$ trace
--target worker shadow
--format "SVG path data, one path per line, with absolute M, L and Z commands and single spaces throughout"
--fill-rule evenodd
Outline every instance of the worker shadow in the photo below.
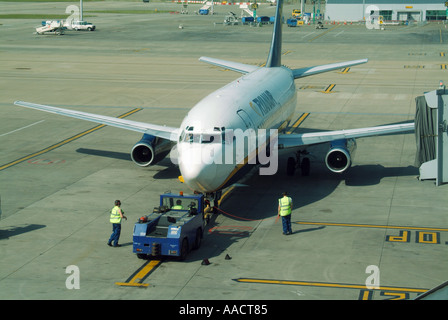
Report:
M 15 236 L 26 233 L 38 230 L 46 227 L 46 225 L 31 224 L 23 227 L 11 227 L 8 229 L 4 229 L 0 230 L 0 240 L 4 239 L 8 239 Z
M 300 225 L 299 222 L 292 222 L 293 228 L 292 226 L 293 232 L 292 230 L 292 235 L 306 233 L 321 230 L 326 228 L 325 226 L 321 226 L 309 228 L 303 229 L 295 230 L 296 227 Z
M 122 247 L 126 247 L 133 246 L 133 242 L 127 242 L 125 243 L 120 243 L 121 248 Z

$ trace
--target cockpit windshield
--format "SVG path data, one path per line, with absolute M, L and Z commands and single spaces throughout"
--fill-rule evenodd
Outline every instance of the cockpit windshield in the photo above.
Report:
M 214 128 L 213 132 L 206 132 L 202 133 L 193 131 L 193 127 L 186 127 L 186 130 L 183 131 L 180 137 L 180 141 L 192 143 L 209 144 L 213 144 L 220 143 L 224 142 L 224 138 L 225 128 L 221 128 L 217 127 Z

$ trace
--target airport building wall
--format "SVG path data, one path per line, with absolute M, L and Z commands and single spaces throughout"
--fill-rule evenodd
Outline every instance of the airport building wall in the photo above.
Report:
M 423 0 L 326 0 L 325 20 L 336 21 L 363 21 L 371 15 L 380 15 L 384 17 L 384 20 L 401 21 L 417 21 L 446 20 L 446 9 L 444 0 L 433 1 Z M 372 12 L 374 10 L 379 12 Z

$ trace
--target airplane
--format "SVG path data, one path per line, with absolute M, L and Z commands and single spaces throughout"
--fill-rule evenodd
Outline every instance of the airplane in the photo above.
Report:
M 136 164 L 143 167 L 154 165 L 170 154 L 172 160 L 176 158 L 181 175 L 178 179 L 184 183 L 193 191 L 205 194 L 216 199 L 220 197 L 222 190 L 238 182 L 255 166 L 267 160 L 275 161 L 271 153 L 277 150 L 296 152 L 296 157 L 289 157 L 287 167 L 288 174 L 292 174 L 296 167 L 300 167 L 303 175 L 308 173 L 310 164 L 308 158 L 300 159 L 299 153 L 313 145 L 329 143 L 329 149 L 325 157 L 326 166 L 332 171 L 340 173 L 346 171 L 351 165 L 353 152 L 356 147 L 356 138 L 382 135 L 410 133 L 414 131 L 414 122 L 345 130 L 296 133 L 288 134 L 284 132 L 292 120 L 297 102 L 296 79 L 366 63 L 369 59 L 363 59 L 292 69 L 282 65 L 281 60 L 282 36 L 282 19 L 283 0 L 278 0 L 271 43 L 266 65 L 258 66 L 202 56 L 199 60 L 206 63 L 241 73 L 242 76 L 205 97 L 194 106 L 185 117 L 178 128 L 152 124 L 20 101 L 14 101 L 15 105 L 39 110 L 143 133 L 143 137 L 131 149 L 131 158 Z M 244 145 L 249 145 L 249 140 L 254 137 L 257 142 L 250 147 L 237 149 L 235 140 L 238 132 L 243 134 Z M 276 170 L 274 166 L 269 174 L 274 174 Z

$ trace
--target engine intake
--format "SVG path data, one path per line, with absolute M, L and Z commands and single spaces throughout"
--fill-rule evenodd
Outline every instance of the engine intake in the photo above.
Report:
M 168 140 L 156 137 L 148 134 L 144 134 L 141 140 L 135 144 L 131 151 L 131 157 L 134 163 L 140 166 L 144 167 L 156 164 L 164 158 L 170 151 L 174 143 Z
M 325 158 L 325 162 L 328 169 L 333 172 L 337 173 L 341 173 L 347 170 L 351 166 L 353 157 L 356 150 L 356 143 L 355 139 L 345 139 L 341 140 L 336 140 L 331 143 L 330 148 Z

